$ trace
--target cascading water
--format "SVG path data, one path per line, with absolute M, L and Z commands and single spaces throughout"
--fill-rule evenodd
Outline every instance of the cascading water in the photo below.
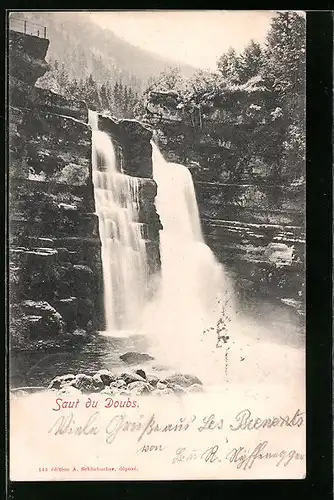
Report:
M 98 120 L 97 113 L 89 111 L 89 122 L 92 129 L 92 171 L 96 212 L 99 219 L 104 286 L 104 297 L 106 328 L 106 332 L 118 332 L 135 329 L 146 300 L 147 280 L 147 257 L 145 241 L 142 235 L 142 225 L 138 222 L 139 206 L 139 190 L 140 182 L 139 178 L 126 175 L 118 165 L 114 146 L 108 134 L 98 130 Z
M 150 349 L 157 359 L 171 367 L 193 368 L 197 371 L 204 357 L 216 352 L 217 334 L 215 327 L 222 312 L 221 301 L 227 295 L 229 300 L 225 304 L 225 313 L 232 310 L 231 287 L 222 267 L 204 241 L 193 182 L 189 170 L 182 165 L 165 161 L 156 144 L 152 141 L 153 177 L 157 184 L 156 208 L 161 220 L 163 228 L 160 232 L 161 271 L 159 287 L 155 297 L 148 302 L 147 293 L 149 282 L 146 247 L 139 220 L 140 201 L 139 196 L 140 179 L 124 174 L 118 163 L 114 146 L 108 134 L 98 130 L 97 113 L 89 112 L 89 120 L 92 130 L 92 150 L 93 178 L 96 212 L 98 216 L 102 253 L 106 330 L 113 335 L 127 336 L 131 333 L 143 333 L 150 341 Z
M 225 299 L 225 314 L 231 316 L 232 310 L 232 295 L 231 286 L 222 266 L 218 263 L 209 247 L 205 244 L 201 229 L 199 214 L 192 177 L 188 169 L 182 165 L 165 161 L 156 144 L 152 141 L 153 177 L 157 184 L 156 208 L 161 220 L 163 228 L 160 232 L 161 272 L 161 285 L 157 300 L 147 315 L 155 318 L 152 337 L 157 340 L 157 347 L 160 347 L 160 355 L 164 354 L 167 361 L 174 360 L 184 364 L 188 356 L 198 363 L 207 350 L 211 352 L 215 351 L 217 340 L 215 326 L 222 312 L 221 302 Z M 203 331 L 211 327 L 209 336 L 205 336 Z

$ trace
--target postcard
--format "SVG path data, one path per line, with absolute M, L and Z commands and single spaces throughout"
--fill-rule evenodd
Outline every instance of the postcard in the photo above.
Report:
M 8 64 L 9 310 L 9 472 L 11 481 L 302 479 L 306 473 L 305 343 L 305 12 L 264 10 L 10 11 L 8 15 Z

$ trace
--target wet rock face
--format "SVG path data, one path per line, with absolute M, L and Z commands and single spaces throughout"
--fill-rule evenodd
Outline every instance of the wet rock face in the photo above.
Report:
M 46 71 L 43 63 L 37 62 L 44 59 L 49 41 L 22 34 L 11 33 L 10 40 L 11 62 L 9 81 L 10 106 L 9 111 L 9 173 L 10 195 L 9 203 L 10 231 L 10 281 L 12 347 L 47 346 L 60 347 L 71 341 L 80 342 L 88 335 L 104 327 L 101 250 L 91 173 L 91 130 L 87 122 L 88 111 L 85 103 L 68 99 L 44 89 L 33 87 L 34 82 Z

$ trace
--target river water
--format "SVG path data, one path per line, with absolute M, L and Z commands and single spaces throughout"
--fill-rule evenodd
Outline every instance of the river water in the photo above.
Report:
M 303 317 L 299 316 L 293 308 L 275 301 L 253 302 L 243 307 L 244 321 L 243 346 L 233 344 L 233 336 L 229 342 L 229 355 L 233 364 L 233 349 L 235 349 L 235 370 L 246 379 L 256 375 L 260 381 L 265 375 L 266 367 L 272 370 L 275 366 L 279 368 L 278 378 L 277 382 L 281 382 L 280 378 L 288 377 L 292 381 L 294 373 L 299 383 L 303 381 L 305 337 Z M 151 353 L 147 337 L 137 335 L 123 338 L 100 335 L 94 335 L 79 348 L 65 349 L 56 349 L 52 352 L 32 351 L 13 352 L 11 356 L 10 377 L 10 387 L 46 387 L 55 376 L 67 373 L 78 373 L 93 374 L 98 370 L 102 368 L 110 369 L 114 371 L 124 371 L 129 367 L 118 357 L 126 352 L 135 351 Z M 147 369 L 152 373 L 161 371 L 164 367 L 156 360 L 148 364 Z M 255 374 L 253 364 L 260 364 L 262 358 L 263 372 Z M 225 377 L 225 363 L 221 362 L 221 370 Z M 198 375 L 199 371 L 194 369 L 194 375 Z M 247 365 L 247 361 L 254 362 Z M 145 368 L 145 364 L 140 365 Z

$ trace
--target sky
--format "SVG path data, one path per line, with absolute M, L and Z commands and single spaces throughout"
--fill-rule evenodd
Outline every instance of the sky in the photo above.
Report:
M 223 11 L 219 10 L 165 11 L 128 11 L 91 12 L 87 13 L 91 19 L 102 27 L 112 30 L 115 34 L 132 44 L 178 62 L 186 63 L 204 69 L 215 69 L 217 60 L 230 47 L 234 47 L 237 52 L 242 51 L 251 39 L 260 43 L 264 43 L 274 12 L 269 10 L 263 11 Z

